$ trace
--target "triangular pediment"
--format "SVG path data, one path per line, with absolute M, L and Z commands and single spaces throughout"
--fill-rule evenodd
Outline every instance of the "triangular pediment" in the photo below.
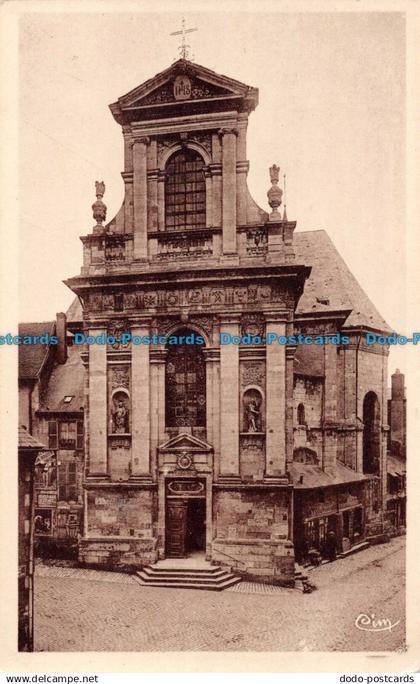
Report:
M 199 452 L 207 452 L 212 451 L 212 447 L 201 439 L 186 433 L 182 433 L 170 439 L 158 447 L 158 451 L 180 451 L 185 450 Z
M 247 98 L 253 102 L 253 107 L 257 105 L 258 90 L 241 82 L 217 73 L 204 67 L 185 60 L 180 59 L 168 68 L 121 97 L 110 108 L 115 118 L 120 121 L 122 113 L 131 110 L 140 110 L 144 108 L 159 107 L 163 105 L 184 104 L 204 100 Z

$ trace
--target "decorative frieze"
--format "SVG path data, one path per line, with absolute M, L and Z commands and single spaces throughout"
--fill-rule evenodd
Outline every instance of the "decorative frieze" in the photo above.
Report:
M 122 294 L 116 293 L 90 293 L 86 299 L 86 311 L 91 312 L 122 310 L 143 311 L 149 309 L 177 307 L 196 304 L 202 306 L 229 306 L 239 304 L 261 305 L 273 303 L 280 303 L 288 307 L 290 303 L 281 286 L 251 284 L 242 286 L 234 286 L 222 285 L 218 287 L 211 287 L 207 286 L 188 288 L 178 288 L 147 290 L 139 290 Z M 122 295 L 121 307 L 117 303 Z

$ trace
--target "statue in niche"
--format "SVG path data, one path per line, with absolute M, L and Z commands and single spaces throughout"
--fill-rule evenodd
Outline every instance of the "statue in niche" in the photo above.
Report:
M 248 403 L 245 408 L 246 414 L 246 423 L 248 432 L 261 432 L 261 414 L 260 405 L 257 400 L 253 398 Z
M 114 434 L 124 434 L 129 432 L 129 411 L 127 407 L 127 398 L 125 394 L 120 392 L 113 397 L 114 404 L 112 412 L 112 428 Z

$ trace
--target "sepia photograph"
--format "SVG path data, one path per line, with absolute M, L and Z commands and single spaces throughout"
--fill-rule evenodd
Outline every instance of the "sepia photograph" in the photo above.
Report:
M 184 662 L 200 653 L 295 653 L 290 668 L 299 671 L 298 657 L 310 654 L 407 654 L 406 593 L 408 350 L 415 356 L 420 333 L 409 329 L 406 213 L 407 33 L 405 12 L 395 11 L 283 11 L 276 5 L 204 3 L 108 7 L 52 2 L 20 13 L 17 30 L 18 166 L 18 328 L 0 328 L 0 351 L 16 346 L 18 391 L 17 558 L 16 646 L 18 653 L 183 653 Z

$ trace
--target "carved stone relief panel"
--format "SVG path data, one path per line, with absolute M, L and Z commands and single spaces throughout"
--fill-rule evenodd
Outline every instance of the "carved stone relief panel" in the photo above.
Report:
M 245 360 L 240 362 L 240 383 L 241 391 L 250 385 L 255 385 L 261 388 L 265 391 L 266 377 L 266 372 L 265 361 L 261 360 Z

